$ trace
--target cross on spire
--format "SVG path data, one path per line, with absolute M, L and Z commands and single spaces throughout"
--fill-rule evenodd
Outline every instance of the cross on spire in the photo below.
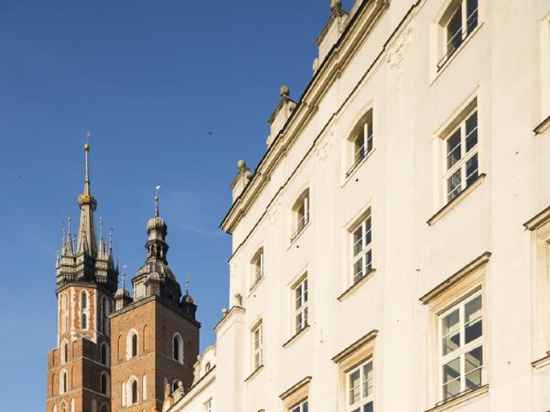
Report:
M 161 186 L 159 185 L 158 184 L 155 188 L 155 194 L 154 198 L 155 204 L 155 217 L 160 217 L 160 190 Z

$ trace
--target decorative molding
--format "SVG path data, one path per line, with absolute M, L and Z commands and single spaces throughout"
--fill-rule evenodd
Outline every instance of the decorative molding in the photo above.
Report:
M 534 231 L 538 229 L 550 221 L 550 206 L 548 206 L 526 222 L 524 224 L 525 229 L 530 231 Z
M 279 398 L 284 401 L 284 400 L 288 398 L 293 394 L 297 392 L 301 389 L 303 388 L 311 382 L 312 378 L 311 376 L 308 376 L 303 379 L 292 386 L 279 395 Z
M 307 325 L 301 329 L 291 337 L 285 342 L 283 343 L 282 347 L 285 348 L 289 346 L 292 343 L 299 337 L 303 335 L 310 327 L 310 325 Z
M 337 297 L 337 300 L 341 302 L 342 301 L 349 295 L 356 290 L 362 285 L 369 279 L 375 275 L 376 269 L 375 270 L 374 268 L 369 271 L 359 280 L 355 282 Z
M 362 337 L 334 356 L 331 360 L 335 363 L 338 364 L 344 361 L 352 355 L 361 348 L 370 343 L 378 336 L 379 331 L 375 329 L 372 330 Z
M 545 356 L 532 362 L 531 364 L 534 369 L 541 369 L 547 367 L 549 364 L 550 366 L 550 350 Z
M 549 115 L 540 123 L 535 127 L 533 131 L 535 135 L 539 135 L 544 133 L 545 132 L 549 129 L 550 129 L 550 115 Z
M 451 288 L 476 269 L 488 263 L 491 256 L 490 252 L 487 251 L 482 254 L 460 269 L 419 299 L 425 305 L 429 303 L 446 291 Z
M 244 381 L 246 383 L 247 383 L 257 376 L 264 368 L 264 365 L 261 365 L 255 369 Z

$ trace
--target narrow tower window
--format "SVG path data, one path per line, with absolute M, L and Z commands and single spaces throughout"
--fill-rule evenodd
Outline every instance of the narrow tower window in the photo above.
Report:
M 102 343 L 100 349 L 100 362 L 105 365 L 107 364 L 107 347 L 106 343 Z
M 126 344 L 127 350 L 127 359 L 130 359 L 135 357 L 138 356 L 138 335 L 136 331 L 135 330 L 131 330 L 128 335 Z
M 178 333 L 177 333 L 173 336 L 172 341 L 172 352 L 173 360 L 181 364 L 183 364 L 183 340 L 180 334 Z
M 88 295 L 86 291 L 82 291 L 81 296 L 81 328 L 84 330 L 88 329 Z
M 138 385 L 137 380 L 134 380 L 131 385 L 131 403 L 134 404 L 138 403 Z

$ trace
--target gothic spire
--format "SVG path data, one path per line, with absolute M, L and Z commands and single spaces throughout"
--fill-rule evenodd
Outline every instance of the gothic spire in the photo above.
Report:
M 167 264 L 166 255 L 168 250 L 168 246 L 166 242 L 167 226 L 164 220 L 160 215 L 160 193 L 159 195 L 160 186 L 157 186 L 155 196 L 154 198 L 155 206 L 154 216 L 150 219 L 147 224 L 148 240 L 146 246 L 148 252 L 147 257 L 149 262 L 156 261 L 160 261 Z
M 71 220 L 70 216 L 67 220 L 67 228 L 65 232 L 64 230 L 64 238 L 63 242 L 64 242 L 62 249 L 62 255 L 67 256 L 73 256 L 74 254 L 73 242 L 71 226 Z
M 97 201 L 91 194 L 90 171 L 90 163 L 89 158 L 90 148 L 90 144 L 86 143 L 84 146 L 85 162 L 85 172 L 83 193 L 78 197 L 78 204 L 80 208 L 80 221 L 78 233 L 78 249 L 77 254 L 88 254 L 94 257 L 97 255 L 97 243 L 95 234 L 94 219 L 94 212 L 97 207 Z

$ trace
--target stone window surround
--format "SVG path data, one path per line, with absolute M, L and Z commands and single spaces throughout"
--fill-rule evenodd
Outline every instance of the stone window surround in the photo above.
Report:
M 279 395 L 280 400 L 281 399 L 285 412 L 287 412 L 300 403 L 308 399 L 309 395 L 309 391 L 312 379 L 312 376 L 307 376 L 289 388 Z

